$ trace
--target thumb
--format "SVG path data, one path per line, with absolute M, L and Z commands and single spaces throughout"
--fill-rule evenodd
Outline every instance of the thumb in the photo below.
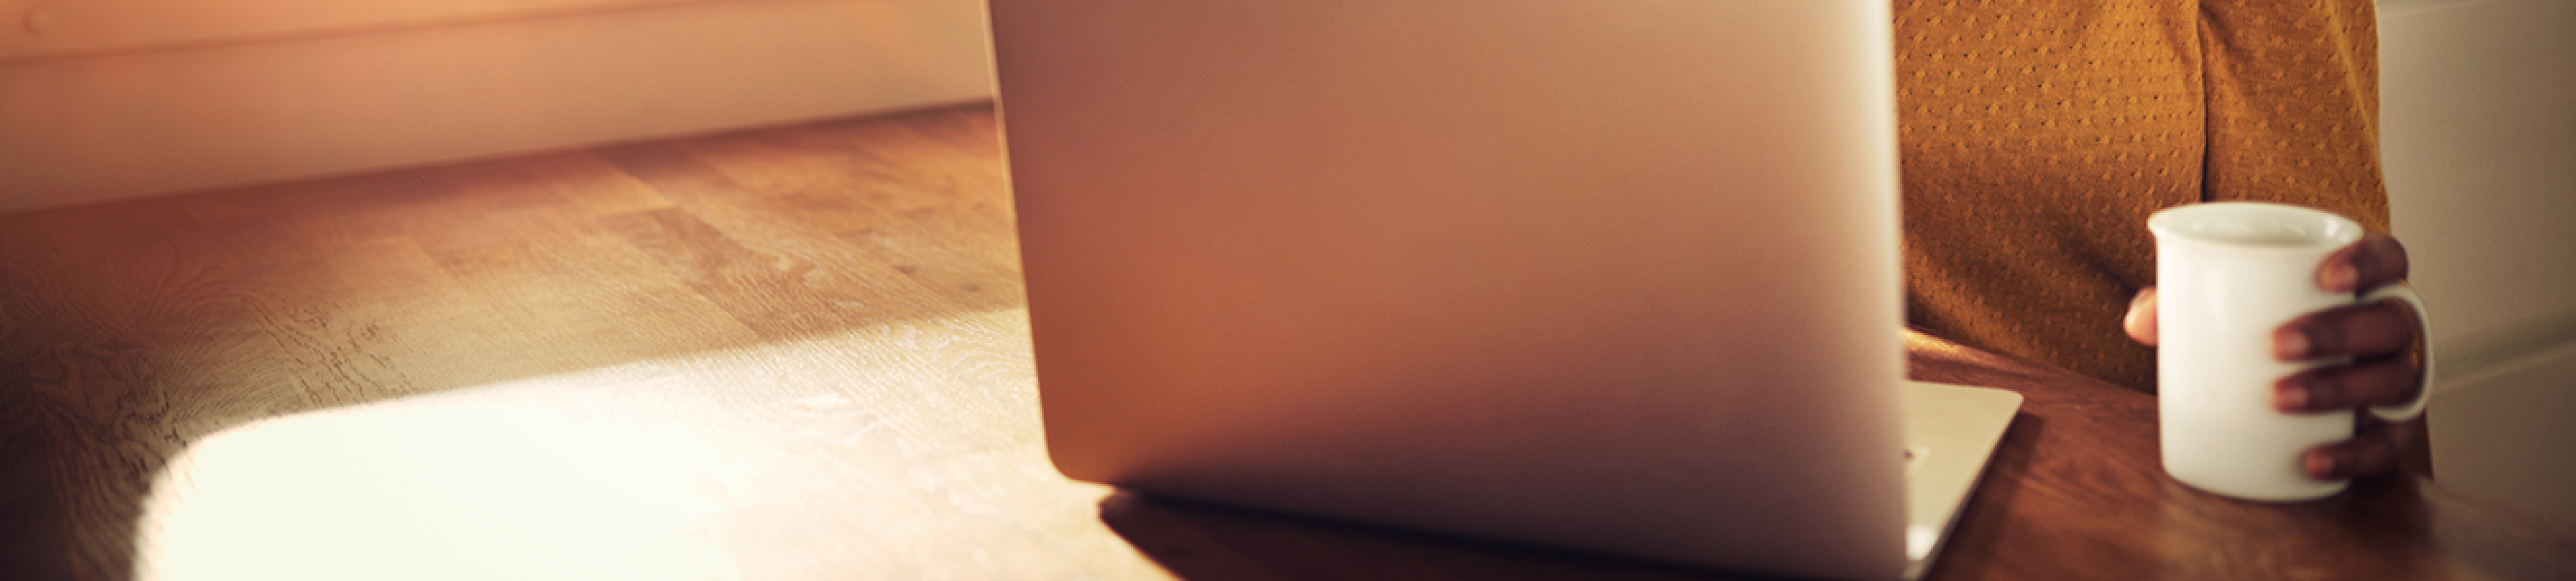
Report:
M 2124 319 L 2123 326 L 2130 338 L 2145 345 L 2157 345 L 2158 335 L 2156 312 L 2156 289 L 2152 286 L 2140 290 L 2133 299 Z

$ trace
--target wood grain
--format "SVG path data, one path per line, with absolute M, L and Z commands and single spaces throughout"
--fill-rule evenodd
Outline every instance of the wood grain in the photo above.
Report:
M 867 119 L 283 185 L 0 216 L 0 410 L 11 437 L 0 450 L 9 514 L 6 555 L 68 555 L 1 569 L 87 579 L 124 578 L 133 560 L 134 524 L 150 477 L 191 442 L 252 420 L 644 360 L 825 334 L 897 320 L 934 319 L 1018 306 L 1016 255 L 989 107 L 972 105 L 889 119 Z
M 2360 579 L 2365 578 L 2559 579 L 2576 577 L 2576 540 L 2562 524 L 2444 491 L 2432 481 L 2411 474 L 2360 481 L 2346 494 L 2308 503 L 2269 503 L 2232 500 L 2196 491 L 2163 474 L 2155 438 L 2156 408 L 2153 396 L 2062 371 L 1908 332 L 1912 376 L 1918 380 L 2004 387 L 2024 394 L 2023 411 L 2008 430 L 1932 577 L 2032 579 L 2099 578 L 2215 579 L 2240 578 Z
M 1010 211 L 991 108 L 974 106 L 122 203 L 0 215 L 0 462 L 0 572 L 13 579 L 364 578 L 1234 578 L 1713 578 L 1729 574 L 1491 545 L 1130 495 L 1058 477 L 1044 458 Z M 2385 479 L 2324 502 L 2281 505 L 2225 501 L 2176 484 L 2156 467 L 2151 396 L 1917 334 L 1908 338 L 1917 379 L 2015 388 L 2027 398 L 1933 578 L 2576 578 L 2576 538 L 2561 525 L 2450 494 L 2428 480 Z

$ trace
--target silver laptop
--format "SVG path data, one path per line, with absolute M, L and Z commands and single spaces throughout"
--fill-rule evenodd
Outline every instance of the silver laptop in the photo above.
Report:
M 1726 569 L 1851 578 L 1919 576 L 2020 400 L 2008 391 L 1905 383 L 1890 9 L 1885 0 L 1387 0 L 1383 1 L 991 0 L 1005 145 L 1015 192 L 1048 450 L 1066 476 L 1154 493 L 1517 543 Z

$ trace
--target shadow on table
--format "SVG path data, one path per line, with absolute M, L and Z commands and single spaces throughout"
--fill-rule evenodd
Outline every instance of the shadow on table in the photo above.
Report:
M 1688 569 L 1440 537 L 1140 494 L 1121 490 L 1100 501 L 1101 521 L 1135 548 L 1178 578 L 1195 580 L 1292 579 L 1767 579 L 1756 575 Z

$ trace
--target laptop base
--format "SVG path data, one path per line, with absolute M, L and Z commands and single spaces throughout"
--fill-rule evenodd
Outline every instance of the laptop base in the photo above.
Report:
M 1905 443 L 1909 457 L 1906 469 L 1908 511 L 1906 541 L 1908 564 L 1902 579 L 1920 579 L 1927 572 L 1943 541 L 1947 538 L 1969 496 L 2023 399 L 2019 393 L 1998 389 L 1910 381 L 1904 390 Z

